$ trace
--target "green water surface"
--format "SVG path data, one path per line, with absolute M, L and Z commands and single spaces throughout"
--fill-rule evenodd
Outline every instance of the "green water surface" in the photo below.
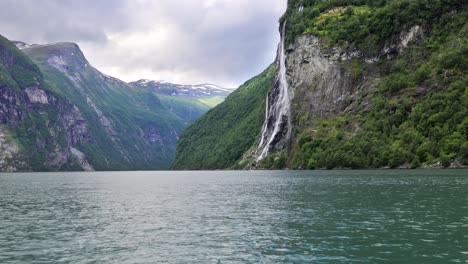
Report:
M 453 263 L 468 263 L 468 170 L 441 170 L 383 171 L 300 171 L 146 172 L 52 173 L 0 174 L 0 263 Z

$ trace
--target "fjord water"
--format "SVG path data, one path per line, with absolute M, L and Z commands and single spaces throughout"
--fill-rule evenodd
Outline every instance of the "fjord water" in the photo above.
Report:
M 417 170 L 413 171 L 327 171 L 177 172 L 121 172 L 0 174 L 0 263 L 351 263 L 466 263 L 468 259 L 468 170 Z

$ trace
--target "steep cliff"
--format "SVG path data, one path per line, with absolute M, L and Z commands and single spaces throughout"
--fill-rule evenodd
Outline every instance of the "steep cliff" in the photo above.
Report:
M 270 168 L 280 164 L 284 167 L 297 168 L 343 168 L 449 166 L 459 166 L 467 163 L 468 134 L 466 130 L 468 107 L 466 92 L 467 84 L 467 17 L 466 6 L 459 1 L 445 1 L 435 4 L 423 0 L 403 1 L 350 1 L 355 5 L 343 5 L 338 1 L 289 1 L 289 9 L 281 21 L 288 21 L 288 32 L 285 37 L 289 43 L 286 62 L 288 87 L 290 87 L 293 131 L 289 146 L 265 159 L 255 166 Z
M 33 170 L 110 170 L 161 169 L 168 168 L 173 159 L 178 135 L 186 125 L 184 121 L 164 107 L 156 96 L 147 90 L 129 85 L 117 79 L 104 75 L 90 65 L 77 45 L 72 43 L 61 43 L 46 45 L 29 45 L 18 43 L 20 50 L 2 37 L 0 49 L 0 118 L 2 125 L 0 131 L 0 171 Z
M 468 80 L 467 5 L 463 1 L 449 0 L 434 1 L 422 0 L 341 1 L 317 0 L 289 0 L 286 14 L 279 20 L 282 38 L 277 58 L 279 69 L 276 80 L 267 98 L 266 113 L 262 130 L 253 146 L 246 147 L 241 161 L 227 163 L 225 168 L 241 163 L 246 168 L 329 168 L 355 168 L 461 166 L 468 163 Z M 210 123 L 226 122 L 220 118 Z M 190 149 L 196 149 L 200 145 L 192 144 Z M 177 149 L 178 156 L 182 156 L 181 149 Z
M 0 171 L 37 170 L 72 169 L 78 169 L 93 170 L 92 166 L 88 162 L 85 157 L 77 157 L 77 147 L 88 140 L 88 125 L 79 109 L 68 100 L 49 90 L 38 67 L 26 56 L 7 40 L 0 36 L 0 165 Z
M 80 109 L 89 124 L 89 141 L 80 145 L 82 151 L 88 158 L 92 166 L 97 170 L 159 169 L 168 168 L 173 159 L 178 136 L 185 126 L 184 121 L 166 109 L 161 103 L 159 99 L 148 90 L 130 85 L 117 79 L 101 73 L 90 65 L 77 45 L 73 43 L 59 43 L 47 45 L 30 45 L 22 49 L 40 68 L 50 89 L 68 99 Z
M 280 150 L 286 147 L 291 135 L 292 122 L 291 121 L 291 95 L 286 74 L 286 60 L 284 36 L 285 36 L 286 23 L 284 23 L 282 28 L 281 39 L 279 46 L 277 59 L 278 71 L 275 85 L 269 94 L 266 103 L 266 108 L 265 119 L 258 145 L 254 155 L 257 161 L 262 160 L 274 151 Z

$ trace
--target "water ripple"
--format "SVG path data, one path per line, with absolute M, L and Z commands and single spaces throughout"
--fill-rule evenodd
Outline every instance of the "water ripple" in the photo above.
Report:
M 0 174 L 0 263 L 350 263 L 354 262 L 365 263 L 463 263 L 468 261 L 467 237 L 468 215 L 468 178 L 465 171 L 380 171 L 264 172 L 129 172 L 93 173 Z

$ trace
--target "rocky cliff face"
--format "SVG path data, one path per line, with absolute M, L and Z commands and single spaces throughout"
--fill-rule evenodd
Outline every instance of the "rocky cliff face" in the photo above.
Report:
M 71 167 L 79 169 L 93 170 L 92 166 L 81 167 L 71 151 L 88 140 L 88 124 L 79 109 L 69 101 L 46 89 L 42 75 L 36 65 L 4 38 L 0 38 L 0 154 L 0 171 L 10 171 L 44 169 L 55 170 Z M 82 164 L 87 163 L 86 156 L 81 156 Z
M 16 93 L 7 87 L 0 88 L 0 119 L 2 124 L 1 139 L 2 156 L 0 156 L 0 171 L 6 171 L 29 170 L 33 169 L 31 165 L 28 161 L 31 153 L 22 153 L 26 150 L 32 150 L 38 153 L 44 153 L 44 158 L 42 160 L 44 168 L 54 168 L 59 169 L 68 164 L 72 164 L 75 162 L 71 150 L 80 144 L 86 142 L 88 135 L 88 125 L 77 107 L 68 101 L 64 99 L 59 98 L 51 93 L 44 90 L 38 86 L 24 88 L 23 93 Z M 14 136 L 18 128 L 29 130 L 23 132 L 31 136 L 29 139 L 22 138 L 14 140 Z M 19 147 L 18 142 L 26 142 L 28 139 L 31 145 Z M 43 134 L 32 129 L 42 129 Z M 92 165 L 82 169 L 92 170 Z M 38 116 L 42 116 L 41 120 L 34 120 Z M 30 116 L 31 111 L 37 116 Z M 86 157 L 82 157 L 82 160 L 86 161 Z M 33 123 L 35 126 L 28 126 Z
M 216 168 L 318 169 L 349 168 L 413 168 L 420 167 L 468 165 L 468 80 L 467 5 L 459 1 L 442 0 L 436 5 L 428 5 L 427 0 L 339 1 L 319 0 L 313 1 L 289 0 L 287 12 L 280 20 L 281 42 L 277 57 L 277 68 L 275 82 L 262 82 L 269 95 L 249 102 L 263 108 L 263 126 L 256 140 L 246 141 L 244 145 L 229 146 L 226 142 L 233 139 L 237 142 L 246 135 L 241 130 L 227 136 L 214 133 L 206 134 L 217 124 L 223 132 L 239 123 L 250 121 L 249 117 L 227 103 L 221 104 L 204 117 L 210 122 L 197 122 L 183 135 L 177 151 L 176 168 L 193 169 Z M 234 112 L 237 119 L 229 121 L 219 113 Z M 241 155 L 222 154 L 219 150 L 245 154 Z M 202 160 L 209 155 L 210 163 Z
M 338 47 L 326 48 L 323 40 L 313 35 L 307 35 L 299 36 L 294 43 L 287 48 L 286 57 L 286 77 L 291 97 L 292 120 L 293 126 L 297 130 L 302 130 L 315 124 L 319 120 L 348 111 L 352 110 L 357 99 L 361 95 L 376 89 L 377 84 L 386 71 L 385 61 L 391 61 L 404 51 L 411 42 L 421 40 L 423 36 L 422 28 L 417 24 L 395 36 L 387 42 L 377 56 L 371 56 L 357 49 L 347 49 Z M 273 102 L 281 99 L 271 98 Z
M 159 169 L 168 168 L 173 158 L 178 137 L 185 125 L 184 121 L 164 107 L 158 98 L 148 90 L 130 85 L 117 79 L 101 73 L 90 65 L 77 45 L 73 43 L 59 43 L 47 45 L 32 45 L 16 42 L 17 46 L 0 36 L 0 171 L 86 170 L 108 170 Z
M 27 165 L 20 155 L 19 147 L 17 143 L 12 138 L 11 134 L 4 126 L 0 126 L 0 171 L 5 172 L 13 172 L 19 169 L 26 168 Z
M 279 48 L 277 57 L 285 62 L 279 61 L 279 71 L 277 75 L 277 83 L 269 95 L 264 130 L 260 137 L 257 149 L 257 161 L 261 161 L 270 153 L 290 148 L 297 137 L 289 132 L 293 127 L 296 131 L 312 125 L 316 120 L 325 118 L 331 115 L 340 113 L 348 106 L 350 97 L 359 90 L 358 87 L 363 85 L 353 80 L 352 74 L 346 65 L 354 59 L 359 57 L 359 53 L 340 49 L 325 49 L 323 43 L 318 37 L 311 35 L 299 36 L 296 41 L 285 49 Z M 272 125 L 268 124 L 277 122 L 285 118 L 283 125 L 279 124 L 278 133 L 270 139 L 270 146 L 265 147 L 265 128 Z M 289 110 L 286 117 L 281 111 L 271 111 L 272 105 L 282 105 L 289 104 L 281 107 Z M 285 96 L 277 89 L 281 86 L 286 89 L 285 93 L 289 98 L 285 100 Z M 284 42 L 284 32 L 280 41 Z M 285 84 L 280 84 L 283 77 Z M 280 73 L 283 66 L 284 73 Z
M 285 49 L 285 65 L 286 79 L 290 105 L 286 107 L 290 109 L 291 128 L 296 132 L 289 136 L 285 131 L 277 137 L 276 142 L 288 142 L 273 146 L 267 154 L 283 150 L 290 151 L 298 139 L 298 133 L 317 124 L 321 120 L 350 111 L 357 107 L 357 99 L 375 89 L 386 69 L 384 62 L 393 59 L 403 52 L 410 43 L 423 38 L 423 32 L 421 27 L 417 25 L 395 36 L 386 43 L 377 56 L 370 55 L 363 51 L 353 48 L 327 47 L 323 40 L 314 35 L 301 35 Z M 273 89 L 268 98 L 270 104 L 284 103 L 282 95 Z M 266 123 L 282 118 L 274 115 L 269 117 L 267 112 Z M 262 143 L 264 139 L 262 134 L 259 139 L 259 145 L 256 152 L 263 151 Z M 257 161 L 263 160 L 268 155 L 257 155 Z M 278 72 L 277 79 L 281 78 L 281 72 Z M 279 49 L 278 58 L 282 56 Z M 371 102 L 364 102 L 365 105 Z
M 113 77 L 105 75 L 91 66 L 77 45 L 73 43 L 57 43 L 48 45 L 22 45 L 22 51 L 28 55 L 40 68 L 44 74 L 45 80 L 52 90 L 70 100 L 82 114 L 89 127 L 88 140 L 77 147 L 71 152 L 78 161 L 86 167 L 92 167 L 99 170 L 152 169 L 160 169 L 168 167 L 173 158 L 178 137 L 185 125 L 182 119 L 169 111 L 161 102 L 158 97 L 146 89 L 130 85 Z M 42 92 L 32 89 L 27 92 L 35 102 L 47 102 Z M 83 161 L 82 157 L 90 157 L 87 162 Z
M 351 74 L 343 64 L 348 61 L 353 59 L 352 55 L 341 51 L 324 49 L 321 41 L 316 36 L 301 36 L 297 40 L 288 50 L 287 58 L 288 72 L 288 78 L 293 96 L 292 102 L 294 111 L 293 118 L 295 125 L 300 125 L 306 123 L 312 119 L 323 118 L 342 111 L 346 105 L 345 99 L 352 95 L 357 86 L 353 85 L 353 80 Z
M 290 143 L 272 149 L 266 157 L 260 155 L 253 167 L 280 168 L 327 168 L 408 167 L 431 166 L 445 162 L 445 166 L 457 166 L 468 161 L 468 133 L 463 128 L 467 120 L 461 117 L 467 114 L 466 99 L 464 87 L 466 83 L 466 18 L 466 7 L 459 3 L 447 1 L 443 8 L 427 8 L 415 15 L 421 17 L 418 21 L 410 20 L 404 15 L 424 6 L 424 1 L 412 1 L 413 6 L 398 5 L 392 0 L 376 3 L 343 6 L 325 1 L 307 2 L 293 0 L 288 2 L 289 9 L 281 21 L 285 24 L 287 20 L 295 21 L 282 36 L 290 42 L 286 48 L 286 79 L 290 101 L 292 134 L 289 138 L 285 133 L 274 141 L 286 140 Z M 273 89 L 268 98 L 269 103 L 276 104 L 285 100 Z M 366 27 L 371 25 L 388 30 L 378 36 Z M 389 25 L 383 17 L 405 22 L 397 25 Z M 271 120 L 280 119 L 280 115 L 269 117 L 268 109 L 264 127 Z M 255 153 L 262 150 L 263 135 L 260 135 Z M 452 107 L 443 107 L 449 101 Z M 461 147 L 453 147 L 455 141 Z
M 16 123 L 23 120 L 23 110 L 19 109 L 20 103 L 20 96 L 12 89 L 5 86 L 0 88 L 0 119 L 3 124 L 5 124 L 8 122 L 12 122 Z

